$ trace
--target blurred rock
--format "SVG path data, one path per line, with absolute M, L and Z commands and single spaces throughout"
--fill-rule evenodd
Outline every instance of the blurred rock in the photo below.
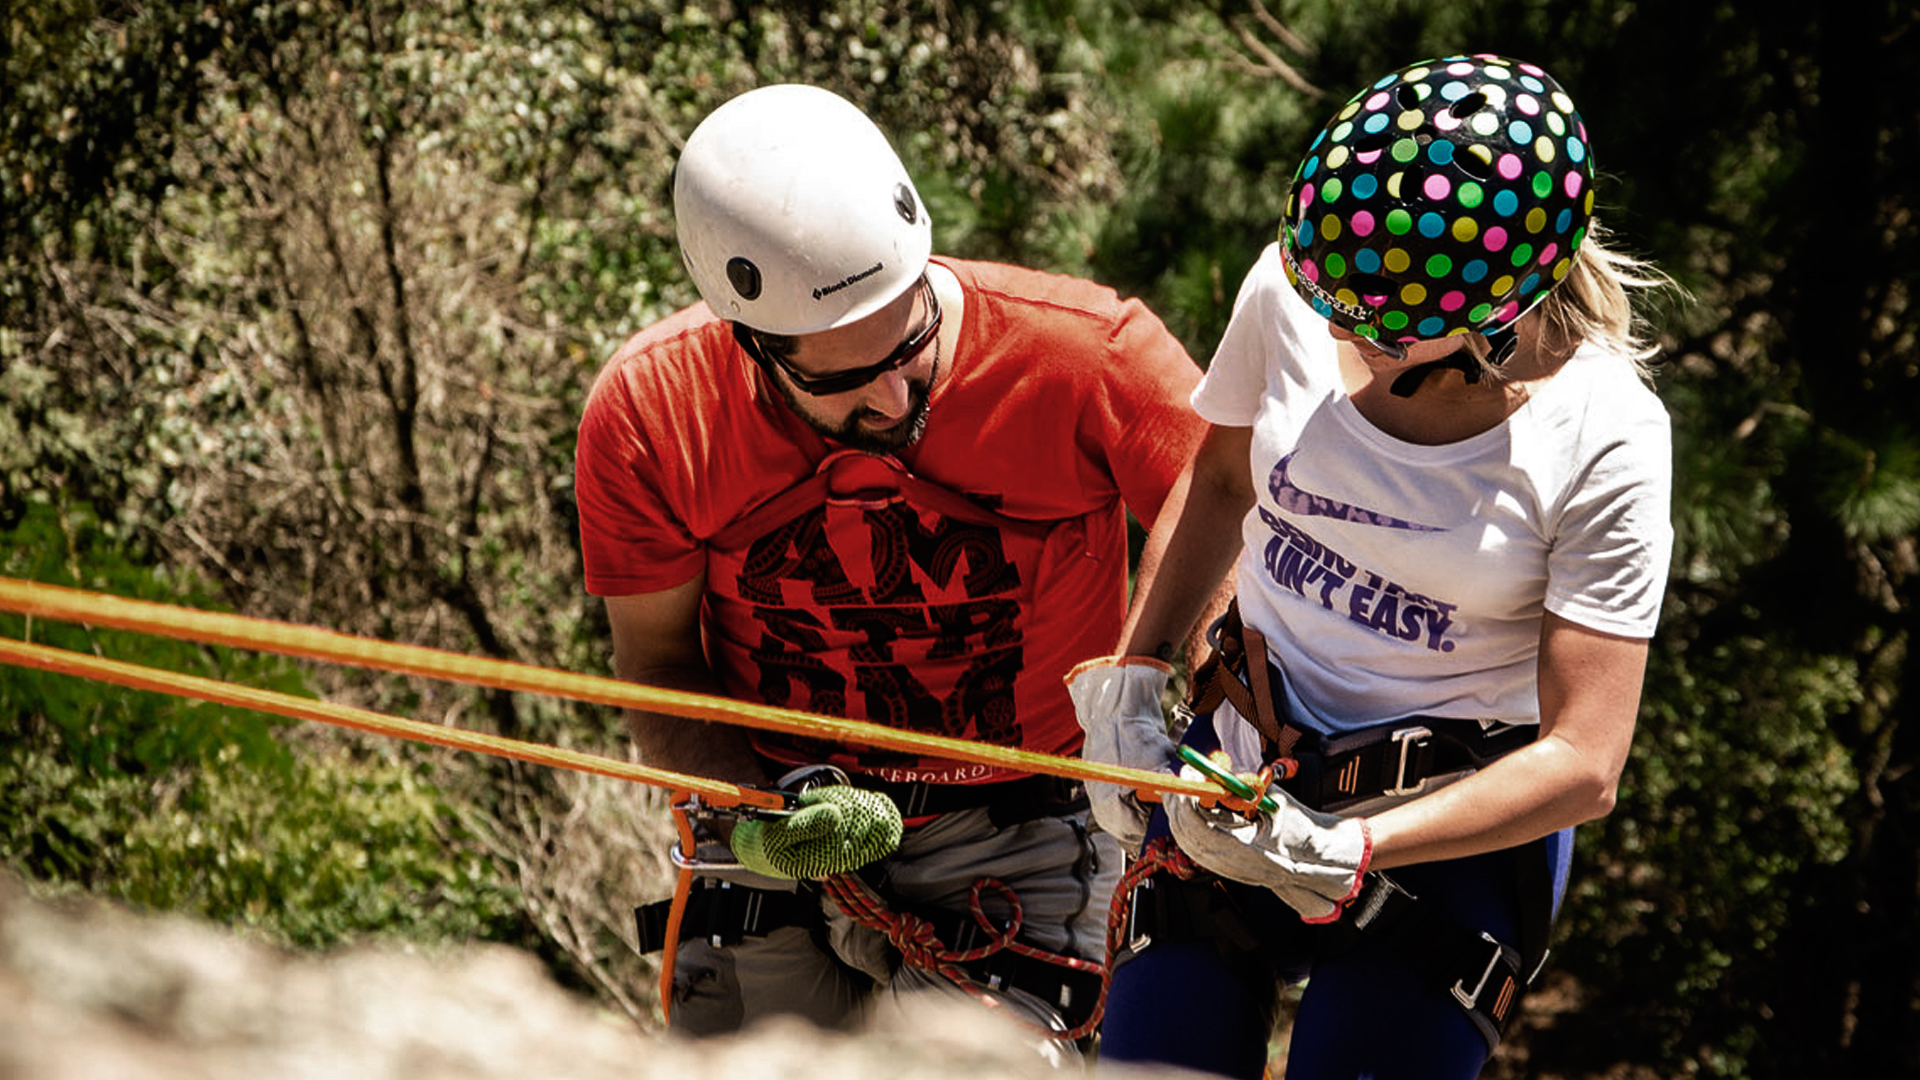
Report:
M 37 900 L 12 876 L 0 877 L 0 1080 L 261 1080 L 490 1080 L 645 1080 L 739 1078 L 755 1080 L 1020 1080 L 1078 1074 L 1047 1068 L 1021 1040 L 1024 1033 L 969 1002 L 927 1003 L 859 1036 L 831 1034 L 797 1022 L 767 1024 L 736 1037 L 696 1043 L 642 1031 L 624 1017 L 560 988 L 530 954 L 485 944 L 432 955 L 395 948 L 359 948 L 320 958 L 294 954 L 185 917 L 142 915 L 93 899 Z M 1104 1069 L 1101 1075 L 1132 1078 L 1175 1075 Z

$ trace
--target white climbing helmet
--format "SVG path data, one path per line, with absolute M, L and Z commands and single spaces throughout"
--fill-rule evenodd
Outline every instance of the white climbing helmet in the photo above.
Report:
M 931 222 L 906 170 L 880 130 L 853 104 L 826 90 L 806 85 L 776 85 L 749 91 L 720 106 L 696 127 L 680 156 L 673 185 L 679 244 L 691 278 L 715 314 L 767 333 L 797 336 L 857 321 L 895 299 L 919 280 L 931 252 Z

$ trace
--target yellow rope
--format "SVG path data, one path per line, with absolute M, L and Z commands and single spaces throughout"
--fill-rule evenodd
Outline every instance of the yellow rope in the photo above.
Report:
M 1213 785 L 1164 774 L 688 692 L 385 641 L 270 620 L 198 610 L 0 576 L 0 609 L 32 616 L 337 663 L 467 684 L 680 716 L 1033 773 L 1120 784 L 1150 798 L 1169 793 L 1186 794 L 1214 803 L 1223 793 Z M 380 733 L 454 746 L 521 759 L 538 745 L 499 740 L 498 751 L 485 745 L 496 738 L 347 708 L 340 719 L 301 714 L 301 718 L 341 724 L 348 713 L 378 719 Z M 220 692 L 263 702 L 282 695 L 121 664 L 86 677 L 115 681 L 106 672 L 130 670 L 162 692 L 175 692 L 159 683 L 190 679 L 207 693 Z M 698 792 L 692 783 L 714 783 L 586 755 L 574 755 L 594 763 L 629 770 L 620 777 Z M 345 708 L 288 697 L 278 704 L 323 712 Z M 296 715 L 246 700 L 206 698 L 283 715 Z M 401 736 L 395 723 L 423 730 Z M 38 648 L 8 643 L 9 663 L 18 648 Z M 543 754 L 569 754 L 554 748 L 540 748 Z M 573 768 L 556 758 L 541 763 Z M 648 771 L 673 780 L 644 778 Z
M 131 688 L 160 692 L 366 732 L 653 785 L 688 794 L 697 794 L 724 805 L 747 805 L 778 809 L 785 805 L 781 795 L 565 749 L 405 719 L 373 711 L 142 666 L 0 637 L 0 661 L 57 673 L 78 676 Z

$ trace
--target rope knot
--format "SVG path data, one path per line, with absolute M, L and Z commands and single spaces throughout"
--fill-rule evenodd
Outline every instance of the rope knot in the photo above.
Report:
M 939 939 L 931 922 L 924 917 L 894 910 L 858 875 L 846 872 L 822 879 L 823 889 L 852 921 L 882 933 L 907 965 L 941 974 L 965 991 L 990 1005 L 995 1003 L 990 994 L 976 985 L 961 966 L 1005 950 L 1040 961 L 1099 976 L 1100 996 L 1087 1020 L 1063 1036 L 1076 1040 L 1096 1031 L 1102 1014 L 1109 972 L 1105 964 L 1050 952 L 1015 940 L 1023 922 L 1023 907 L 1015 890 L 997 878 L 977 878 L 969 889 L 968 911 L 977 926 L 986 934 L 987 940 L 971 950 L 957 951 Z M 1000 895 L 1008 910 L 1005 927 L 996 925 L 981 901 L 988 890 Z
M 901 915 L 880 928 L 891 945 L 900 952 L 904 963 L 914 967 L 939 971 L 951 956 L 936 934 L 931 923 L 917 916 Z

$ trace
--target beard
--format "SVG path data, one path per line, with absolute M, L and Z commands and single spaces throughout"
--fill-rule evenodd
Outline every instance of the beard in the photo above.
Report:
M 875 430 L 865 426 L 862 422 L 882 418 L 875 411 L 862 407 L 836 423 L 824 419 L 809 407 L 810 402 L 783 381 L 775 381 L 790 409 L 811 428 L 824 437 L 851 448 L 874 454 L 890 454 L 913 444 L 924 434 L 930 411 L 930 380 L 909 382 L 909 407 L 905 416 L 890 428 Z

